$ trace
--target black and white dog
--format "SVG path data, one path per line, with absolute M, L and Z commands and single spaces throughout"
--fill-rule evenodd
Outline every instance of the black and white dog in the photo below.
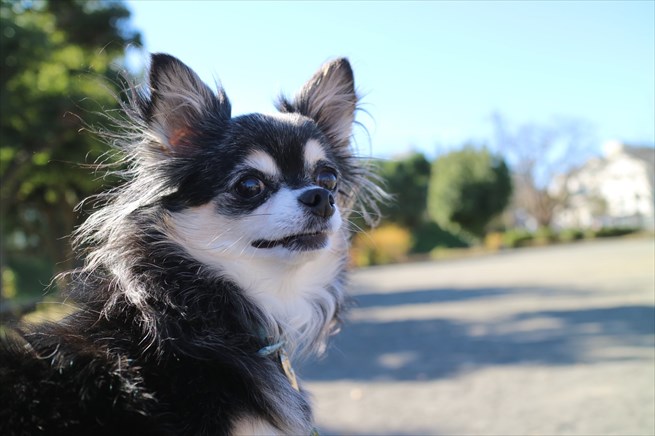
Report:
M 124 157 L 120 171 L 126 183 L 101 197 L 103 201 L 76 233 L 76 244 L 85 257 L 84 267 L 68 275 L 69 295 L 79 309 L 61 322 L 5 329 L 0 350 L 0 434 L 83 434 L 87 435 L 152 434 L 311 434 L 313 426 L 309 397 L 296 380 L 288 359 L 310 352 L 323 352 L 327 337 L 337 329 L 343 303 L 349 232 L 348 218 L 353 211 L 375 210 L 375 201 L 382 196 L 364 162 L 353 154 L 351 136 L 357 102 L 352 70 L 346 58 L 324 64 L 293 99 L 280 98 L 277 113 L 231 117 L 230 104 L 222 88 L 212 92 L 188 66 L 166 54 L 152 55 L 148 89 L 132 88 L 122 134 L 112 138 Z

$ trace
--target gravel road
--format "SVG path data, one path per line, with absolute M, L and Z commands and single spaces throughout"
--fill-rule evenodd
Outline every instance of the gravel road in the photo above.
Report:
M 462 260 L 419 263 L 359 270 L 353 277 L 353 295 L 358 303 L 322 361 L 307 363 L 298 369 L 307 387 L 313 394 L 320 434 L 445 435 L 655 435 L 655 241 L 651 239 L 618 239 L 521 250 Z

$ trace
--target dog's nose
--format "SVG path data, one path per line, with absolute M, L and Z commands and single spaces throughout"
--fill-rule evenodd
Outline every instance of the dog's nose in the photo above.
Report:
M 310 189 L 302 193 L 298 198 L 299 202 L 308 207 L 313 214 L 324 218 L 329 218 L 335 213 L 335 200 L 333 194 L 329 191 L 323 188 L 313 188 L 315 189 Z

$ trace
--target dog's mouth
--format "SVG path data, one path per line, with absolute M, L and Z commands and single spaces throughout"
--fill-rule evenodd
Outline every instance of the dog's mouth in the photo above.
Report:
M 270 249 L 280 246 L 293 251 L 306 251 L 322 249 L 327 245 L 328 239 L 328 232 L 315 232 L 313 233 L 307 233 L 288 236 L 284 238 L 276 240 L 266 240 L 262 239 L 252 242 L 253 247 L 261 249 Z

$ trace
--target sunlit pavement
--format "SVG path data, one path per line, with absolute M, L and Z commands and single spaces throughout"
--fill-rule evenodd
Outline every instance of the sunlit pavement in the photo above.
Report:
M 471 259 L 375 268 L 359 271 L 353 279 L 353 294 L 358 303 L 324 360 L 299 368 L 307 388 L 313 393 L 319 430 L 324 434 L 556 435 L 655 435 L 655 243 L 653 239 L 622 239 L 514 251 Z

